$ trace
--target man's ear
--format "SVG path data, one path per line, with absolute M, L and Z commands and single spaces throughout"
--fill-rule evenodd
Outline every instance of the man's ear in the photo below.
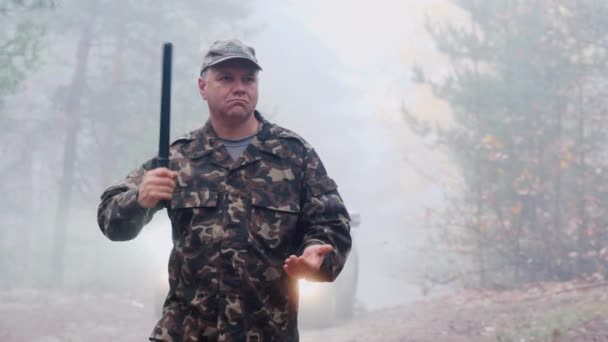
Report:
M 201 95 L 204 100 L 207 100 L 206 93 L 206 82 L 204 78 L 203 77 L 199 77 L 198 79 L 198 83 L 199 91 Z

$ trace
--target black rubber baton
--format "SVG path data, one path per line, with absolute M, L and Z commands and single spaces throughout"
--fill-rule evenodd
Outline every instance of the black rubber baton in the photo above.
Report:
M 169 155 L 170 123 L 171 91 L 171 79 L 172 57 L 172 43 L 164 43 L 163 48 L 162 73 L 161 100 L 160 131 L 158 161 L 157 167 L 168 167 Z

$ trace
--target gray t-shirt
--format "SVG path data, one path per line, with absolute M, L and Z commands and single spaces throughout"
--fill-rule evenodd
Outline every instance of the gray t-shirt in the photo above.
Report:
M 253 135 L 239 140 L 229 140 L 218 138 L 218 140 L 222 142 L 227 149 L 229 153 L 233 160 L 237 160 L 253 139 L 257 135 Z

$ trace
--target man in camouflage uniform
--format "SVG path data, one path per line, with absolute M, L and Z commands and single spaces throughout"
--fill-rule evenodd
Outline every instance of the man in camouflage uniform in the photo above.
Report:
M 162 317 L 152 332 L 150 341 L 297 341 L 298 278 L 306 278 L 319 281 L 333 281 L 342 270 L 351 247 L 349 216 L 334 181 L 329 177 L 315 150 L 297 134 L 267 121 L 255 109 L 258 97 L 258 73 L 260 68 L 253 49 L 236 40 L 216 42 L 205 56 L 199 80 L 200 93 L 209 106 L 209 119 L 204 126 L 176 140 L 170 147 L 169 168 L 154 168 L 155 160 L 151 160 L 103 193 L 98 212 L 98 223 L 104 234 L 111 240 L 121 241 L 135 238 L 156 211 L 166 208 L 173 227 L 173 246 L 169 261 L 169 277 L 170 289 L 164 305 Z

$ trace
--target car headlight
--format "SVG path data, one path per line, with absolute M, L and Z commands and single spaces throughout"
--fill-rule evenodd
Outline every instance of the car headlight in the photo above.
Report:
M 163 289 L 168 287 L 168 272 L 165 271 L 160 273 L 158 279 L 159 283 L 162 287 Z
M 309 281 L 304 279 L 299 279 L 298 284 L 300 297 L 304 298 L 308 298 L 318 296 L 321 291 L 322 283 Z

